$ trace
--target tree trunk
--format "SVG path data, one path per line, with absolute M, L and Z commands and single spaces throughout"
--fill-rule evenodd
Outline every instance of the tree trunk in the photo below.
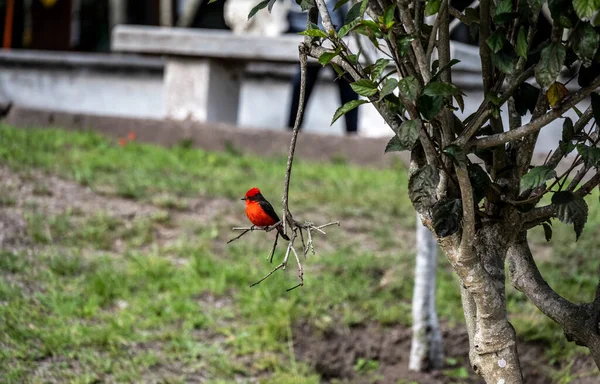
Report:
M 500 226 L 487 224 L 477 231 L 473 244 L 461 244 L 458 236 L 452 236 L 440 239 L 440 244 L 453 267 L 461 279 L 461 293 L 470 345 L 469 355 L 472 368 L 488 383 L 522 383 L 523 381 L 517 350 L 516 335 L 513 327 L 508 321 L 506 308 L 504 263 L 508 246 L 507 241 Z
M 422 224 L 417 214 L 417 251 L 414 288 L 412 306 L 413 330 L 409 369 L 416 371 L 423 371 L 442 368 L 444 364 L 443 345 L 435 304 L 436 273 L 437 267 L 437 243 L 429 229 Z

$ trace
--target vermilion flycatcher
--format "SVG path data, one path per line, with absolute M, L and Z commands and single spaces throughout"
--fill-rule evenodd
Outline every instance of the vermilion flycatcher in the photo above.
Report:
M 250 222 L 256 226 L 263 227 L 270 226 L 280 221 L 278 216 L 272 206 L 262 195 L 258 188 L 250 188 L 243 199 L 246 203 L 245 211 Z M 277 230 L 284 239 L 290 241 L 289 237 L 283 233 L 283 228 L 281 224 L 277 226 Z

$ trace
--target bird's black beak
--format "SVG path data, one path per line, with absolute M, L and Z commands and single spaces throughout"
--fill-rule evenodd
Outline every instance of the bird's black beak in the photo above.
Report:
M 243 201 L 244 201 L 247 199 L 245 198 L 240 199 Z

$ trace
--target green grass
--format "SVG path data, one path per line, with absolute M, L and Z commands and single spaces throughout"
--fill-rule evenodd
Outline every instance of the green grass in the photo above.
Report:
M 244 219 L 239 198 L 249 187 L 258 186 L 274 202 L 281 191 L 285 159 L 193 150 L 184 144 L 168 149 L 134 142 L 124 148 L 91 132 L 70 133 L 60 130 L 21 130 L 0 126 L 0 165 L 11 168 L 27 180 L 40 171 L 59 175 L 102 193 L 132 199 L 132 204 L 153 205 L 157 212 L 149 216 L 124 218 L 108 211 L 88 212 L 73 209 L 48 213 L 39 202 L 19 204 L 17 191 L 0 189 L 0 209 L 22 209 L 34 251 L 0 251 L 0 382 L 36 382 L 151 381 L 159 377 L 171 382 L 185 382 L 191 376 L 216 384 L 257 377 L 264 383 L 318 383 L 320 377 L 296 357 L 293 352 L 294 325 L 303 320 L 318 330 L 368 323 L 409 325 L 414 251 L 402 241 L 399 231 L 412 231 L 415 217 L 406 194 L 407 174 L 401 166 L 378 170 L 349 166 L 341 162 L 321 164 L 299 161 L 294 165 L 290 203 L 296 215 L 326 220 L 342 219 L 342 228 L 330 228 L 327 237 L 315 238 L 317 254 L 305 260 L 305 287 L 288 293 L 284 290 L 297 282 L 295 267 L 277 273 L 254 289 L 247 286 L 273 268 L 265 260 L 271 241 L 262 233 L 251 234 L 225 247 L 232 224 Z M 555 223 L 552 255 L 538 262 L 546 280 L 560 293 L 575 301 L 591 300 L 596 285 L 597 257 L 600 214 L 597 192 L 590 199 L 589 223 L 577 244 L 571 227 Z M 557 381 L 570 377 L 565 362 L 585 350 L 566 342 L 560 329 L 540 313 L 521 294 L 509 289 L 508 298 L 512 321 L 520 337 L 548 344 L 548 359 L 562 364 L 554 373 Z M 438 311 L 445 324 L 462 325 L 462 313 L 456 279 L 442 256 L 438 276 Z M 206 221 L 180 221 L 176 215 L 190 209 L 185 199 L 230 199 L 230 208 Z M 376 379 L 380 362 L 358 358 L 354 371 Z M 50 186 L 35 180 L 33 194 L 42 200 L 53 196 Z M 156 233 L 165 228 L 178 230 L 176 239 L 160 240 Z M 468 372 L 458 366 L 446 371 L 447 376 L 461 378 Z M 531 242 L 541 245 L 544 235 L 535 229 Z M 280 248 L 275 259 L 284 256 Z

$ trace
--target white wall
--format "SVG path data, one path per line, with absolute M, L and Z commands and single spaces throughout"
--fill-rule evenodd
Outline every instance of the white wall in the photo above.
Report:
M 159 72 L 135 71 L 126 72 L 88 69 L 44 67 L 39 68 L 10 66 L 3 64 L 0 69 L 0 99 L 7 99 L 18 105 L 36 108 L 82 113 L 149 118 L 163 118 L 165 114 L 162 76 Z M 283 78 L 263 76 L 246 77 L 242 86 L 238 122 L 241 126 L 276 129 L 284 129 L 289 111 L 291 92 L 290 80 Z M 341 135 L 344 131 L 344 121 L 343 117 L 330 127 L 331 117 L 340 104 L 338 89 L 328 75 L 315 88 L 308 104 L 303 128 L 309 131 Z M 387 136 L 391 137 L 392 133 L 371 105 L 359 106 L 359 129 L 361 135 L 374 137 Z M 537 149 L 540 153 L 555 149 L 561 134 L 563 120 L 559 119 L 550 126 L 543 129 Z M 465 100 L 465 112 L 459 115 L 464 117 L 474 112 L 483 95 L 481 91 L 471 90 Z M 506 107 L 503 109 L 503 119 L 507 127 Z M 588 106 L 587 102 L 579 105 L 582 111 Z M 576 114 L 570 113 L 571 118 L 576 118 Z

